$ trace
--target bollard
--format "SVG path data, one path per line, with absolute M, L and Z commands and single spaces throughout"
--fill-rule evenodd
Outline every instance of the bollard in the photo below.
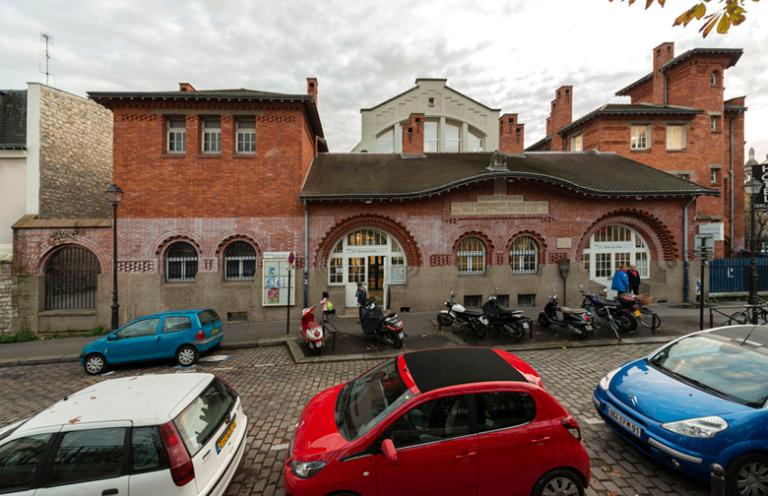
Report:
M 726 496 L 726 471 L 720 464 L 712 464 L 710 468 L 711 496 Z

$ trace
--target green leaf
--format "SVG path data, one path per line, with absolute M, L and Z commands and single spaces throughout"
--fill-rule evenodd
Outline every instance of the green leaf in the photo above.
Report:
M 706 5 L 702 2 L 694 6 L 691 10 L 693 14 L 694 17 L 698 20 L 702 18 L 706 13 L 707 7 L 706 9 Z

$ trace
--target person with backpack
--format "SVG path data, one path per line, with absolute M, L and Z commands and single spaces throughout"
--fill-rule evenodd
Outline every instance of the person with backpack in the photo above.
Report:
M 617 296 L 621 296 L 629 291 L 629 277 L 624 266 L 623 262 L 616 271 L 613 276 L 611 289 L 617 292 Z

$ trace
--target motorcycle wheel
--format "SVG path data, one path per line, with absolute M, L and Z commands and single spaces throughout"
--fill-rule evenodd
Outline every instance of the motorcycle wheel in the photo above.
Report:
M 396 349 L 400 349 L 402 348 L 404 343 L 402 339 L 399 336 L 395 336 L 392 343 L 394 348 Z
M 482 339 L 486 336 L 486 330 L 485 326 L 480 323 L 475 321 L 470 321 L 470 327 L 475 337 Z
M 545 328 L 549 328 L 550 324 L 549 325 L 549 321 L 544 313 L 540 313 L 538 317 L 538 322 L 541 327 Z
M 525 332 L 519 324 L 504 324 L 503 329 L 506 335 L 507 335 L 516 341 L 521 341 L 525 336 Z
M 632 332 L 636 330 L 637 326 L 637 321 L 634 317 L 623 311 L 613 314 L 613 319 L 617 324 L 619 329 L 626 332 Z
M 609 322 L 609 326 L 614 334 L 616 338 L 620 343 L 621 341 L 621 335 L 619 331 L 620 327 L 619 323 L 614 319 L 610 319 Z
M 443 313 L 438 313 L 436 319 L 438 323 L 438 328 L 440 329 L 443 327 L 449 327 L 453 324 L 453 319 L 449 316 L 448 315 Z
M 567 327 L 568 331 L 578 339 L 580 340 L 584 340 L 588 338 L 589 334 L 586 329 L 577 327 L 569 324 Z

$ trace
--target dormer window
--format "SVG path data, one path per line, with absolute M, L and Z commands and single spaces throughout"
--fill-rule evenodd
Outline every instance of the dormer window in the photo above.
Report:
M 579 152 L 583 151 L 583 134 L 579 134 L 570 138 L 570 151 L 575 152 Z

